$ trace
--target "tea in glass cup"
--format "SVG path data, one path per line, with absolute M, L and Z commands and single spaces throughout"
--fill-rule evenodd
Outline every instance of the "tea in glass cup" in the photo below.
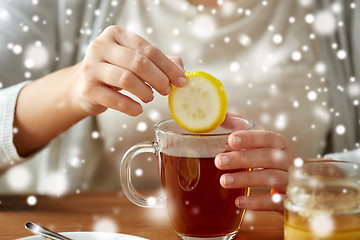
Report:
M 228 143 L 228 137 L 233 131 L 254 129 L 254 124 L 244 119 L 236 117 L 228 117 L 222 126 L 213 132 L 206 134 L 195 134 L 182 129 L 173 119 L 160 122 L 155 125 L 155 142 L 138 144 L 129 149 L 123 158 L 120 169 L 122 189 L 125 195 L 134 203 L 143 207 L 153 207 L 166 206 L 170 220 L 175 231 L 182 239 L 190 240 L 201 239 L 215 240 L 232 239 L 240 229 L 245 210 L 236 207 L 235 200 L 238 196 L 249 196 L 249 188 L 231 189 L 225 189 L 220 184 L 220 178 L 222 174 L 232 172 L 217 169 L 214 160 L 217 154 L 232 150 Z M 162 190 L 165 194 L 165 198 L 156 199 L 150 203 L 136 191 L 131 182 L 131 160 L 143 152 L 152 152 L 156 154 L 159 160 L 159 171 Z M 239 169 L 235 171 L 249 171 L 252 169 Z
M 297 166 L 292 166 L 289 170 L 289 181 L 287 189 L 287 199 L 285 199 L 285 208 L 284 217 L 285 225 L 284 230 L 285 240 L 351 240 L 360 239 L 360 165 L 356 163 L 327 160 L 319 160 L 321 161 L 302 162 Z

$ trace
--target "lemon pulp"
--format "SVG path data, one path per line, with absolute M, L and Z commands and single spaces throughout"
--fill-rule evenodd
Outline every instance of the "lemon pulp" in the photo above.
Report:
M 225 118 L 227 110 L 227 103 L 228 105 L 226 94 L 223 85 L 220 80 L 207 73 L 199 71 L 194 71 L 185 73 L 188 81 L 184 87 L 180 88 L 173 87 L 173 89 L 168 98 L 169 110 L 174 120 L 183 128 L 194 133 L 208 133 L 213 131 L 218 128 Z

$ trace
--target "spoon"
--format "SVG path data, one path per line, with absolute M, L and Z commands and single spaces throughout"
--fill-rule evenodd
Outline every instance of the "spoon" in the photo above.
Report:
M 34 233 L 38 234 L 51 239 L 58 240 L 73 240 L 69 238 L 62 235 L 47 228 L 37 223 L 33 222 L 28 222 L 25 224 L 25 228 L 33 232 Z

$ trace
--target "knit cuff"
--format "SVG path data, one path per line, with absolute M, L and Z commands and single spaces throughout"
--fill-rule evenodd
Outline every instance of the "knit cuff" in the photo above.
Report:
M 13 124 L 14 120 L 15 108 L 19 92 L 20 92 L 23 87 L 32 81 L 26 81 L 10 87 L 0 90 L 0 168 L 6 168 L 6 167 L 22 160 L 17 151 L 15 146 L 13 142 L 13 137 L 14 131 Z

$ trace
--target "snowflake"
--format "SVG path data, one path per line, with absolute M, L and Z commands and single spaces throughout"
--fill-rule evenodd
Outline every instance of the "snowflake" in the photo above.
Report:
M 49 51 L 48 50 L 40 41 L 36 41 L 35 43 L 28 46 L 25 50 L 24 57 L 25 61 L 24 62 L 25 67 L 29 69 L 35 68 L 37 69 L 42 68 L 48 64 L 50 57 Z
M 174 34 L 172 35 L 178 36 L 180 34 L 180 30 L 178 28 L 174 28 L 172 32 Z
M 230 1 L 227 1 L 222 4 L 221 11 L 222 15 L 227 16 L 232 16 L 235 9 L 235 3 L 234 3 Z M 213 9 L 213 10 L 217 11 L 214 9 Z
M 147 123 L 142 121 L 143 122 L 139 122 L 137 126 L 137 131 L 143 132 L 146 131 L 148 126 L 147 127 Z
M 141 177 L 143 174 L 143 170 L 139 168 L 135 170 L 135 174 L 137 177 Z
M 275 44 L 279 44 L 282 43 L 283 39 L 283 37 L 279 34 L 275 34 L 273 37 L 273 41 Z
M 194 20 L 191 26 L 192 33 L 196 36 L 201 39 L 205 39 L 205 40 L 212 36 L 216 27 L 216 23 L 212 16 L 204 14 L 200 14 L 202 15 L 198 15 Z
M 340 14 L 343 10 L 342 6 L 340 2 L 334 2 L 331 7 L 332 11 L 335 13 Z
M 294 51 L 291 56 L 292 60 L 296 61 L 300 61 L 302 57 L 302 54 L 298 51 Z
M 347 91 L 350 97 L 354 97 L 352 98 L 359 97 L 360 95 L 360 84 L 358 83 L 350 83 L 347 88 Z
M 315 16 L 312 14 L 310 13 L 306 15 L 305 18 L 305 22 L 309 24 L 313 24 L 315 20 Z
M 294 24 L 296 20 L 294 16 L 293 18 L 292 15 L 289 19 L 289 23 L 293 24 L 293 22 Z
M 39 20 L 39 16 L 35 15 L 32 17 L 32 21 L 34 22 L 38 22 Z
M 52 195 L 56 195 L 59 196 L 63 194 L 67 191 L 68 187 L 68 179 L 65 173 L 59 173 L 53 172 L 48 175 L 46 185 L 46 192 Z
M 288 119 L 287 115 L 283 113 L 284 114 L 280 114 L 276 117 L 275 122 L 275 127 L 279 130 L 284 129 L 286 128 L 288 123 Z
M 248 35 L 244 34 L 240 34 L 238 37 L 238 39 L 239 43 L 245 47 L 246 47 L 250 46 L 252 41 L 250 37 Z
M 115 7 L 118 6 L 118 1 L 116 0 L 112 0 L 111 2 L 111 6 Z
M 317 12 L 316 14 L 316 18 L 313 24 L 313 28 L 316 33 L 320 35 L 329 35 L 334 33 L 336 28 L 336 20 L 334 15 L 331 11 L 325 10 Z
M 342 60 L 346 58 L 347 56 L 347 52 L 344 50 L 339 50 L 337 53 L 337 55 L 338 59 Z
M 100 133 L 97 131 L 93 131 L 91 135 L 93 139 L 98 139 L 100 137 Z
M 201 12 L 204 10 L 204 6 L 200 4 L 197 6 L 198 11 Z
M 153 29 L 151 27 L 147 27 L 149 28 L 146 28 L 146 33 L 150 35 L 153 33 Z
M 71 16 L 73 12 L 72 11 L 71 9 L 67 9 L 66 8 L 65 13 L 67 16 Z
M 315 101 L 317 98 L 317 93 L 315 91 L 311 91 L 309 92 L 308 92 L 307 96 L 308 100 L 313 101 Z
M 12 45 L 10 42 L 8 45 L 9 50 L 10 49 L 12 49 L 13 53 L 17 55 L 21 54 L 23 50 L 22 46 L 18 44 Z
M 327 68 L 326 69 L 326 64 L 322 62 L 318 62 L 317 64 L 316 62 L 315 68 L 315 72 L 320 75 L 324 74 L 326 72 Z
M 272 194 L 271 199 L 273 203 L 280 203 L 282 199 L 282 198 L 280 194 Z
M 100 16 L 101 15 L 101 11 L 98 9 L 97 8 L 94 12 L 94 13 L 96 16 Z
M 245 14 L 246 16 L 250 16 L 252 13 L 253 12 L 249 9 L 247 9 L 246 11 L 245 9 Z
M 33 59 L 25 59 L 24 64 L 25 67 L 29 69 L 32 69 L 33 68 L 35 64 Z
M 108 217 L 103 217 L 96 220 L 93 226 L 93 231 L 98 232 L 114 232 L 112 233 L 118 232 L 118 228 L 116 223 L 112 218 Z
M 337 125 L 335 130 L 338 135 L 344 135 L 346 131 L 346 129 L 344 125 Z
M 313 233 L 318 237 L 325 238 L 329 236 L 334 230 L 335 225 L 334 222 L 334 221 L 330 213 L 324 212 L 319 212 L 321 213 L 316 213 L 315 215 L 311 217 L 310 222 L 310 226 Z
M 7 11 L 4 9 L 0 9 L 0 20 L 5 20 L 3 21 L 9 20 L 10 16 L 8 12 L 9 11 Z
M 20 191 L 24 190 L 28 188 L 32 181 L 32 175 L 30 171 L 27 167 L 20 165 L 19 165 L 9 169 L 6 175 L 6 180 L 7 184 L 10 188 L 16 192 L 16 191 Z
M 299 4 L 303 6 L 304 7 L 309 7 L 313 5 L 313 0 L 298 0 Z
M 158 110 L 154 109 L 150 109 L 152 110 L 149 110 L 148 115 L 151 120 L 155 122 L 159 121 L 161 119 L 161 115 Z
M 157 201 L 155 197 L 148 197 L 147 200 L 147 204 L 150 206 L 155 206 Z
M 27 70 L 24 74 L 24 76 L 27 80 L 28 79 L 32 76 L 30 72 L 28 71 Z
M 296 100 L 293 101 L 293 106 L 294 108 L 298 108 L 300 105 L 298 101 Z
M 173 43 L 172 44 L 171 49 L 173 53 L 178 54 L 182 52 L 182 45 L 179 43 L 175 43 L 177 42 Z
M 27 197 L 27 203 L 29 206 L 33 206 L 36 205 L 37 201 L 37 198 L 35 196 L 31 195 Z
M 74 168 L 79 168 L 81 166 L 81 162 L 82 163 L 80 158 L 75 156 L 73 157 L 71 157 L 68 161 L 68 162 L 70 165 L 71 166 Z
M 232 62 L 231 61 L 230 66 L 229 68 L 231 72 L 237 72 L 240 68 L 240 66 L 238 62 Z

